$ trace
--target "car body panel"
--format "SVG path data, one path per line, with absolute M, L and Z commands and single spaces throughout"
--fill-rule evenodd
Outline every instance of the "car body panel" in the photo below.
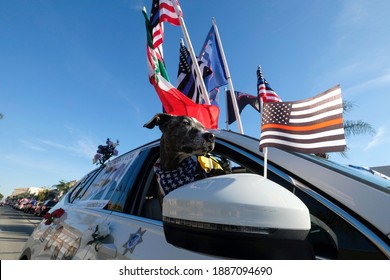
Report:
M 116 236 L 101 246 L 96 248 L 92 246 L 85 259 L 107 259 L 107 254 L 100 252 L 102 247 L 111 248 L 110 259 L 114 259 L 123 260 L 128 259 L 137 260 L 160 259 L 211 259 L 212 257 L 193 252 L 175 247 L 167 243 L 164 234 L 162 223 L 161 221 L 155 221 L 135 216 L 118 213 L 112 213 L 107 221 L 111 229 L 111 236 Z M 116 254 L 111 253 L 115 250 Z

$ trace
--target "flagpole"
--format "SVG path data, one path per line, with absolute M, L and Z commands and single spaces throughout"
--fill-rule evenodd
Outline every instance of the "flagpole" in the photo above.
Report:
M 226 130 L 229 130 L 229 117 L 228 102 L 227 89 L 225 86 L 224 90 L 225 88 L 226 104 L 226 109 L 227 107 L 226 114 L 226 120 L 225 122 L 226 126 Z
M 263 150 L 264 166 L 263 177 L 266 178 L 267 178 L 268 162 L 268 147 L 264 147 Z M 262 121 L 263 105 L 263 100 L 258 93 L 258 97 L 260 100 L 260 107 L 261 105 L 260 114 L 261 117 L 260 126 L 262 125 Z M 258 69 L 258 71 L 261 71 L 261 67 L 259 64 Z
M 267 178 L 268 162 L 268 147 L 264 147 L 263 149 L 264 165 L 264 169 L 263 174 L 264 178 Z M 260 115 L 262 116 L 263 108 L 263 102 L 261 98 L 261 113 Z M 261 126 L 262 124 L 262 117 L 261 118 Z
M 171 1 L 175 9 L 175 11 L 178 16 L 180 23 L 181 28 L 184 36 L 185 41 L 186 41 L 191 58 L 193 62 L 194 68 L 196 73 L 199 78 L 200 82 L 200 87 L 202 95 L 203 98 L 206 104 L 209 105 L 211 104 L 210 101 L 206 87 L 198 64 L 198 60 L 194 52 L 194 51 L 188 32 L 183 18 L 177 6 L 177 4 L 176 0 L 172 0 L 174 1 Z
M 236 98 L 235 97 L 235 93 L 232 81 L 230 75 L 230 73 L 227 62 L 224 52 L 221 40 L 219 34 L 215 19 L 216 18 L 212 18 L 212 23 L 214 27 L 218 44 L 219 44 L 223 63 L 224 64 L 224 68 L 227 76 L 227 80 L 229 85 L 232 102 L 239 132 L 244 135 L 244 133 L 241 120 L 239 111 Z

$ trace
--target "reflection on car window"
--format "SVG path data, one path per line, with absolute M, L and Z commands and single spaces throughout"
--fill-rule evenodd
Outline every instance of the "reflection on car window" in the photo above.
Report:
M 320 157 L 316 157 L 312 155 L 299 154 L 299 156 L 304 158 L 317 164 L 323 165 L 330 169 L 349 177 L 353 178 L 358 181 L 364 181 L 365 183 L 383 191 L 390 193 L 390 180 L 385 178 L 386 176 L 382 177 L 371 173 L 367 171 L 363 171 L 353 167 L 340 164 Z
M 101 168 L 100 168 L 93 171 L 80 180 L 77 184 L 73 189 L 69 197 L 69 201 L 70 203 L 74 203 L 80 199 L 88 188 L 90 184 L 99 173 L 101 170 Z
M 104 199 L 108 199 L 108 203 L 105 209 L 120 212 L 125 212 L 127 205 L 132 203 L 132 192 L 134 184 L 137 180 L 137 176 L 141 170 L 142 164 L 146 155 L 144 151 L 141 152 L 138 151 L 127 154 L 127 160 L 126 170 L 123 174 L 118 172 L 121 178 L 120 180 L 113 180 L 113 184 L 110 190 L 105 194 Z
M 351 225 L 335 213 L 299 189 L 295 189 L 295 193 L 305 204 L 309 209 L 310 213 L 316 217 L 328 227 L 337 237 L 337 251 L 332 253 L 325 251 L 330 248 L 324 247 L 325 241 L 325 237 L 321 239 L 320 233 L 312 228 L 308 240 L 317 241 L 312 243 L 317 255 L 327 258 L 342 259 L 385 259 L 385 256 L 362 234 Z

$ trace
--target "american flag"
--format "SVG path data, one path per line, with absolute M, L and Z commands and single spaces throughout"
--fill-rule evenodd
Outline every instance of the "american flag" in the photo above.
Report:
M 196 170 L 197 160 L 192 157 L 190 157 L 181 162 L 179 167 L 175 170 L 167 171 L 161 169 L 160 159 L 157 160 L 154 166 L 154 170 L 157 176 L 157 180 L 160 187 L 161 193 L 165 196 L 170 192 L 186 184 L 190 183 L 194 181 L 196 176 Z
M 269 84 L 263 76 L 260 67 L 258 67 L 257 74 L 258 80 L 257 84 L 258 92 L 258 97 L 262 99 L 263 103 L 270 102 L 281 102 L 282 100 L 270 86 Z
M 264 104 L 262 115 L 262 122 L 260 144 L 260 149 L 267 147 L 273 147 L 305 153 L 316 153 L 341 152 L 345 150 L 346 144 L 343 123 L 343 110 L 341 92 L 341 87 L 338 85 L 310 99 L 293 102 L 269 102 Z
M 180 24 L 179 16 L 182 16 L 182 12 L 179 4 L 177 0 L 153 0 L 152 7 L 150 15 L 150 22 L 152 31 L 153 45 L 155 49 L 159 48 L 163 41 L 164 33 L 163 22 L 165 21 L 177 26 L 181 25 Z M 176 13 L 173 1 L 175 1 L 179 14 Z
M 190 54 L 188 50 L 182 41 L 180 48 L 180 54 L 177 85 L 178 83 L 177 89 L 181 91 L 184 94 L 191 99 L 196 103 L 201 104 L 202 102 L 202 98 L 200 86 L 200 81 L 197 77 L 192 60 Z M 204 80 L 207 77 L 213 73 L 206 65 L 203 61 L 198 60 L 198 64 Z

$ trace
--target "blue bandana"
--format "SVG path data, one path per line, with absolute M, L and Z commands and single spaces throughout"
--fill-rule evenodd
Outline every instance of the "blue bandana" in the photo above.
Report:
M 169 192 L 174 190 L 180 187 L 185 184 L 193 182 L 195 178 L 196 166 L 197 162 L 195 158 L 190 157 L 185 159 L 176 170 L 169 171 L 165 171 L 161 170 L 160 165 L 160 159 L 158 159 L 154 166 L 154 170 L 157 176 L 157 178 L 161 191 L 164 196 L 168 194 Z

